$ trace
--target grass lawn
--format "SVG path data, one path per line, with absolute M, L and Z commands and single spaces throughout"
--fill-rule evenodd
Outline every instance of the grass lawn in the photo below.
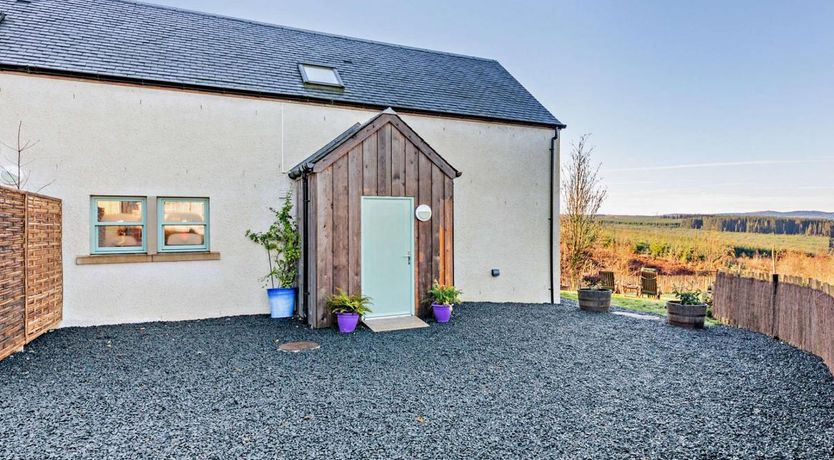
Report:
M 672 295 L 662 295 L 660 300 L 647 298 L 642 298 L 618 294 L 612 294 L 612 305 L 636 312 L 654 314 L 666 317 L 667 313 L 665 306 L 666 301 L 674 299 Z M 561 297 L 568 300 L 577 301 L 577 291 L 563 291 L 560 292 Z M 705 322 L 707 326 L 711 326 L 720 324 L 718 321 L 708 318 Z

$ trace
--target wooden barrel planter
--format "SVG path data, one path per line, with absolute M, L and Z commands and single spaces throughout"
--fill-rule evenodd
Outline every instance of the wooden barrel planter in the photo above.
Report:
M 707 308 L 707 304 L 689 305 L 683 305 L 677 302 L 668 301 L 666 305 L 668 313 L 668 324 L 690 328 L 702 328 L 704 327 Z
M 610 307 L 612 291 L 605 289 L 578 289 L 578 302 L 581 310 L 594 312 L 608 312 Z

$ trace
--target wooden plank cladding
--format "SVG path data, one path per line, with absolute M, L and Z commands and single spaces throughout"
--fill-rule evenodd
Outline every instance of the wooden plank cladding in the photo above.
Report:
M 426 222 L 414 219 L 415 312 L 422 317 L 430 312 L 426 293 L 434 279 L 446 284 L 454 283 L 453 268 L 454 240 L 453 179 L 460 174 L 395 114 L 384 112 L 359 128 L 356 133 L 321 158 L 308 160 L 304 164 L 315 163 L 308 175 L 298 178 L 298 194 L 303 193 L 303 182 L 307 181 L 308 198 L 299 211 L 299 218 L 308 217 L 301 225 L 305 229 L 306 275 L 302 283 L 302 308 L 306 309 L 308 321 L 313 327 L 329 327 L 335 319 L 325 305 L 326 298 L 338 289 L 361 294 L 361 205 L 363 196 L 413 197 L 415 206 L 426 204 L 432 207 L 432 219 Z
M 62 318 L 63 292 L 61 235 L 62 229 L 62 213 L 60 200 L 36 194 L 0 187 L 0 359 L 5 358 L 45 332 L 57 326 Z

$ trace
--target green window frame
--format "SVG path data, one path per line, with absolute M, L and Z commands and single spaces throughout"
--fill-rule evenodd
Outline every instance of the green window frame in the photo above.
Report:
M 201 197 L 157 197 L 157 234 L 158 250 L 161 253 L 180 252 L 208 252 L 210 248 L 210 202 L 209 198 Z M 175 202 L 199 202 L 203 203 L 203 220 L 194 219 L 176 220 L 165 221 L 165 204 Z M 167 243 L 165 233 L 166 227 L 203 227 L 203 240 L 202 244 L 191 244 L 169 245 Z
M 129 196 L 117 196 L 113 195 L 107 196 L 102 195 L 100 196 L 91 196 L 90 207 L 90 214 L 91 224 L 90 228 L 91 254 L 122 254 L 143 253 L 147 252 L 147 201 L 146 197 Z M 101 221 L 98 214 L 98 204 L 103 201 L 137 202 L 141 204 L 141 220 L 133 220 Z M 106 227 L 141 227 L 141 245 L 133 246 L 100 246 L 99 236 L 102 229 L 106 229 Z

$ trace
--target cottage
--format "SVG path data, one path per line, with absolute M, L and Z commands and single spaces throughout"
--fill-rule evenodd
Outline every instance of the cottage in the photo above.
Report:
M 7 165 L 18 136 L 38 143 L 27 152 L 29 184 L 63 200 L 64 326 L 201 318 L 264 313 L 268 307 L 259 283 L 265 262 L 262 250 L 244 237 L 245 230 L 266 227 L 270 217 L 266 211 L 288 193 L 294 193 L 305 247 L 300 280 L 300 315 L 316 328 L 333 323 L 322 299 L 337 288 L 373 294 L 382 301 L 375 315 L 425 315 L 424 294 L 433 279 L 458 285 L 470 301 L 558 302 L 558 196 L 559 132 L 565 127 L 496 61 L 370 41 L 121 0 L 0 0 L 0 141 L 0 161 Z

